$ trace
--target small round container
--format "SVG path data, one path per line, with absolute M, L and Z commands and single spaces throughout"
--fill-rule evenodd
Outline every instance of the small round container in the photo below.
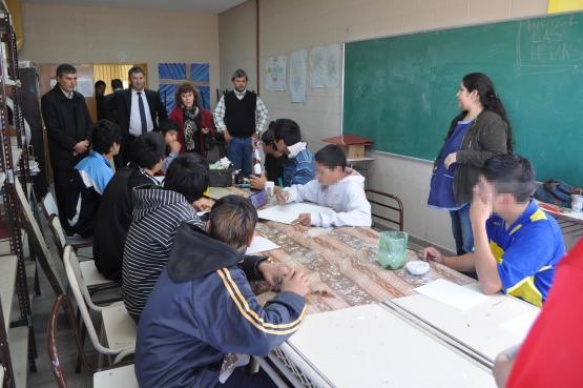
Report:
M 430 267 L 428 263 L 423 261 L 411 261 L 406 264 L 406 270 L 413 275 L 420 276 L 424 275 L 429 271 Z

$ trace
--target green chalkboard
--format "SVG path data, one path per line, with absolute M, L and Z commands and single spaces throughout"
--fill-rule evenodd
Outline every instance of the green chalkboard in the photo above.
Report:
M 491 77 L 506 108 L 513 128 L 517 152 L 531 160 L 536 169 L 538 181 L 552 178 L 564 180 L 573 185 L 583 186 L 583 13 L 520 20 L 347 43 L 345 49 L 343 132 L 373 138 L 375 149 L 433 161 L 441 147 L 450 122 L 459 111 L 456 95 L 462 77 L 469 72 L 483 72 Z

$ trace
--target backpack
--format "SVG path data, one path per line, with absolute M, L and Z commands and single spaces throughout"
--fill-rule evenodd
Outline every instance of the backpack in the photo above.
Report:
M 571 205 L 571 194 L 579 190 L 573 188 L 573 187 L 562 181 L 550 180 L 542 183 L 536 190 L 534 194 L 534 198 L 543 202 L 553 204 L 561 207 L 565 207 L 569 208 Z

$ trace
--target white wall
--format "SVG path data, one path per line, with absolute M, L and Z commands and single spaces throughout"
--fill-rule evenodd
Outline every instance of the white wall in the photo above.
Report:
M 57 5 L 46 5 L 26 3 L 23 8 L 24 46 L 19 56 L 19 60 L 30 60 L 35 63 L 147 63 L 149 71 L 149 88 L 158 89 L 158 80 L 157 67 L 158 63 L 187 63 L 194 62 L 210 64 L 210 85 L 212 93 L 219 85 L 219 49 L 218 16 L 214 14 L 144 10 L 133 10 L 113 7 Z
M 286 55 L 295 50 L 350 41 L 458 26 L 484 23 L 546 14 L 547 0 L 296 0 L 262 0 L 260 4 L 260 53 L 262 65 L 269 56 Z M 454 244 L 451 235 L 448 213 L 429 209 L 425 206 L 431 172 L 431 163 L 374 152 L 370 154 L 375 158 L 371 183 L 373 188 L 398 194 L 405 202 L 405 227 L 411 234 L 453 250 Z M 313 151 L 321 146 L 319 139 L 339 134 L 341 123 L 341 88 L 319 89 L 309 89 L 306 104 L 290 104 L 286 92 L 266 92 L 262 81 L 259 90 L 265 100 L 272 119 L 287 117 L 297 120 Z M 250 57 L 255 51 L 255 37 L 253 25 L 255 18 L 255 0 L 251 0 L 243 5 L 219 15 L 219 32 L 221 43 L 220 58 L 222 75 L 221 88 L 230 87 L 230 79 L 225 77 L 226 65 L 231 67 L 244 66 L 250 75 L 255 73 L 254 60 Z M 443 123 L 443 134 L 447 129 L 448 123 Z

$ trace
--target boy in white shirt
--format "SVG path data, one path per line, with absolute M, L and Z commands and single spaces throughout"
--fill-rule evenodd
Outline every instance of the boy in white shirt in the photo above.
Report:
M 364 189 L 364 177 L 354 170 L 348 167 L 344 151 L 337 146 L 332 144 L 324 147 L 315 154 L 316 179 L 302 185 L 294 185 L 284 189 L 276 188 L 276 194 L 280 202 L 302 202 L 306 201 L 332 208 L 333 211 L 314 214 L 304 213 L 300 214 L 296 222 L 308 226 L 320 226 L 324 227 L 339 226 L 364 226 L 368 227 L 372 225 L 371 206 L 366 197 Z

